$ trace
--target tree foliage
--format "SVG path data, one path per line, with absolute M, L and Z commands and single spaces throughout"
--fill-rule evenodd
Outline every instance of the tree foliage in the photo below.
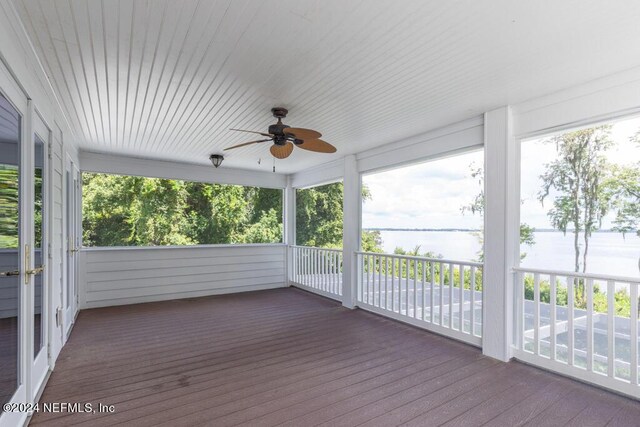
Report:
M 545 171 L 540 177 L 543 184 L 538 199 L 543 203 L 547 197 L 553 197 L 552 206 L 548 213 L 552 226 L 565 234 L 570 230 L 574 236 L 574 271 L 586 272 L 590 237 L 594 231 L 600 228 L 603 217 L 609 212 L 611 205 L 611 192 L 606 184 L 611 174 L 611 166 L 604 154 L 613 144 L 610 137 L 611 125 L 604 125 L 586 129 L 569 132 L 547 139 L 545 143 L 556 144 L 557 159 L 545 165 Z M 584 248 L 581 252 L 580 243 L 581 238 L 584 244 Z
M 332 248 L 342 247 L 343 217 L 343 186 L 342 182 L 338 182 L 306 189 L 299 189 L 296 193 L 296 240 L 297 245 Z
M 19 225 L 18 220 L 18 188 L 19 184 L 17 167 L 6 165 L 0 165 L 0 248 L 7 249 L 13 249 L 18 248 L 18 229 Z
M 484 172 L 483 167 L 479 166 L 474 163 L 469 165 L 471 177 L 476 179 L 480 189 L 469 204 L 461 207 L 461 211 L 463 214 L 466 212 L 476 215 L 484 216 L 485 210 Z M 525 223 L 521 223 L 520 228 L 520 244 L 530 247 L 535 244 L 534 228 Z M 477 236 L 481 244 L 481 248 L 478 254 L 478 260 L 483 263 L 484 259 L 484 229 L 477 233 Z M 524 251 L 521 255 L 521 259 L 526 258 L 526 254 Z
M 630 317 L 631 305 L 631 300 L 627 291 L 624 287 L 615 291 L 614 296 L 614 311 L 616 316 Z M 595 282 L 593 285 L 593 308 L 596 313 L 608 313 L 608 307 L 607 294 L 601 290 L 606 287 L 606 283 Z M 564 307 L 568 307 L 568 291 L 566 285 L 560 279 L 556 279 L 555 287 L 556 291 L 556 304 Z M 524 276 L 524 292 L 526 300 L 533 301 L 535 292 L 535 283 L 533 274 Z M 550 303 L 551 288 L 549 280 L 540 280 L 538 285 L 539 289 L 539 300 L 543 303 Z M 582 299 L 574 301 L 574 307 L 583 310 L 587 310 L 587 301 Z M 584 285 L 584 279 L 574 279 L 573 288 L 577 289 Z
M 640 237 L 640 161 L 632 166 L 615 166 L 610 180 L 607 184 L 612 193 L 613 205 L 616 212 L 616 216 L 613 229 L 624 234 L 629 233 L 635 233 Z M 640 146 L 640 129 L 630 140 Z
M 270 189 L 153 178 L 85 173 L 83 177 L 83 239 L 86 246 L 147 246 L 237 243 L 261 243 L 280 242 L 282 238 L 282 191 Z
M 343 218 L 343 182 L 339 182 L 306 189 L 298 189 L 296 195 L 296 244 L 304 246 L 310 246 L 330 248 L 342 248 Z M 362 250 L 369 252 L 382 252 L 381 246 L 382 242 L 379 231 L 363 230 L 362 235 Z M 367 187 L 363 185 L 362 192 L 363 200 L 370 200 L 371 194 Z

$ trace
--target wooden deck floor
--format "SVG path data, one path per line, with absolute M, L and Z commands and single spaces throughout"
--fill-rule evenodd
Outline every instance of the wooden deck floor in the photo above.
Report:
M 435 425 L 466 426 L 565 425 L 640 425 L 640 403 L 515 362 L 501 363 L 482 356 L 478 349 L 359 310 L 347 310 L 332 301 L 293 288 L 82 311 L 40 402 L 89 402 L 115 405 L 115 414 L 35 414 L 32 425 L 70 425 L 111 426 L 120 423 L 137 426 L 191 426 L 205 424 L 220 426 L 243 424 L 303 426 L 312 425 Z

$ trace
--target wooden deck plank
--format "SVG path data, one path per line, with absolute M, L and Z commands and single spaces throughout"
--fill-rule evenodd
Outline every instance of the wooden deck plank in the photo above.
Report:
M 473 359 L 444 353 L 420 363 L 405 366 L 371 380 L 360 383 L 317 398 L 304 401 L 292 406 L 286 407 L 251 421 L 254 425 L 311 425 L 316 420 L 328 419 L 351 411 L 355 407 L 361 407 L 370 402 L 378 400 L 394 390 L 401 390 L 449 371 L 452 365 L 461 366 Z
M 332 301 L 292 288 L 81 311 L 78 321 L 43 394 L 41 402 L 90 402 L 116 405 L 114 414 L 35 414 L 32 425 L 57 426 L 75 425 L 108 426 L 120 423 L 137 426 L 156 425 L 246 425 L 259 426 L 356 425 L 395 425 L 406 422 L 416 425 L 474 425 L 563 424 L 620 425 L 640 418 L 640 403 L 515 362 L 505 364 L 482 356 L 476 348 L 359 310 L 349 310 Z M 607 410 L 595 411 L 600 403 Z
M 560 399 L 526 424 L 529 426 L 550 427 L 561 425 L 565 425 L 569 422 L 584 410 L 591 404 L 597 404 L 598 402 L 593 400 L 592 396 L 579 388 L 577 388 Z
M 622 408 L 624 400 L 619 399 L 619 396 L 600 389 L 593 388 L 590 393 L 596 395 L 587 407 L 566 424 L 569 426 L 578 427 L 592 427 L 606 425 Z
M 551 375 L 544 375 L 544 372 L 535 370 L 525 375 L 520 376 L 518 382 L 515 387 L 512 387 L 500 393 L 493 395 L 491 399 L 486 400 L 471 410 L 465 412 L 443 424 L 443 426 L 454 427 L 472 427 L 484 424 L 506 410 L 523 400 L 543 387 L 553 382 L 555 378 Z
M 399 394 L 385 399 L 384 404 L 385 410 L 383 414 L 379 414 L 374 418 L 369 418 L 371 414 L 366 414 L 368 420 L 361 424 L 369 426 L 398 425 L 409 421 L 422 414 L 462 395 L 465 391 L 479 387 L 484 383 L 488 383 L 491 378 L 497 376 L 504 376 L 507 372 L 506 365 L 493 362 L 482 368 L 472 365 L 450 373 L 432 384 L 424 384 L 416 388 L 405 391 Z M 358 414 L 354 414 L 356 419 L 360 421 L 362 419 Z M 374 404 L 379 408 L 381 402 Z

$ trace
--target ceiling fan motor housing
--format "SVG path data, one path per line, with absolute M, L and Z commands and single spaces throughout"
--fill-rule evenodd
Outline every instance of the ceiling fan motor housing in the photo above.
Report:
M 284 124 L 279 120 L 280 121 L 276 124 L 270 125 L 268 129 L 268 133 L 277 136 L 284 136 L 285 134 L 285 129 L 290 127 L 289 126 Z
M 281 107 L 276 107 L 271 109 L 273 116 L 279 119 L 277 123 L 269 126 L 268 133 L 274 135 L 273 141 L 277 145 L 282 146 L 286 144 L 287 140 L 287 136 L 285 133 L 285 129 L 290 127 L 282 123 L 282 119 L 286 117 L 288 113 L 288 109 Z

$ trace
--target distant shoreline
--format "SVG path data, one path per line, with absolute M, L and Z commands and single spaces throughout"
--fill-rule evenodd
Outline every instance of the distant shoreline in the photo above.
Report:
M 404 231 L 427 232 L 481 232 L 481 229 L 448 228 L 437 228 L 439 229 L 431 228 L 363 228 L 363 231 Z M 563 231 L 552 229 L 534 229 L 534 233 L 541 232 L 561 232 Z M 618 231 L 608 229 L 606 230 L 597 230 L 592 233 L 621 233 Z M 567 230 L 567 233 L 572 233 L 574 230 Z

